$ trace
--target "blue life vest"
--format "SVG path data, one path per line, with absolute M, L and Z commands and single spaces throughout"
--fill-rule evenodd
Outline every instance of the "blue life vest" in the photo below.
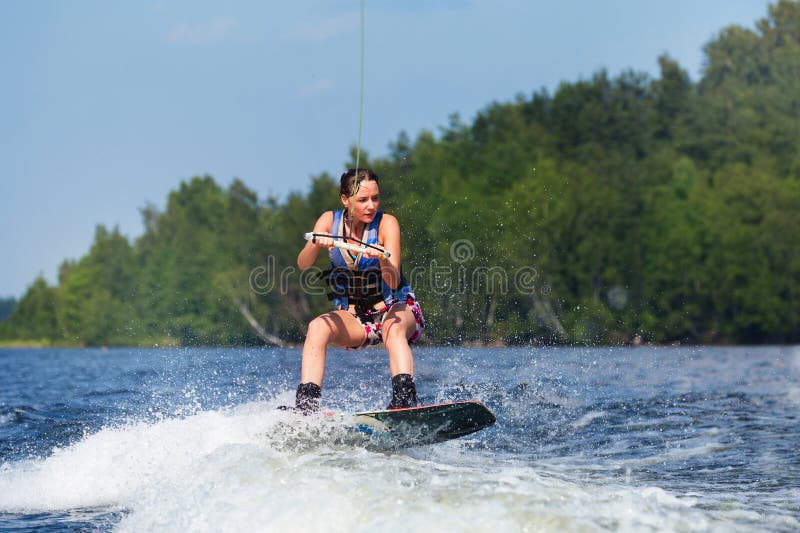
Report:
M 336 309 L 348 310 L 352 298 L 357 308 L 366 309 L 371 307 L 382 299 L 385 305 L 389 306 L 396 302 L 404 302 L 410 294 L 413 298 L 413 291 L 401 272 L 399 286 L 393 290 L 384 282 L 381 274 L 380 261 L 375 258 L 367 258 L 359 254 L 355 259 L 354 269 L 351 269 L 343 254 L 349 252 L 335 247 L 329 253 L 331 264 L 331 273 L 328 281 L 333 290 L 328 296 Z M 383 215 L 383 211 L 378 211 L 362 237 L 363 242 L 378 246 L 378 230 Z M 330 234 L 338 236 L 335 240 L 342 240 L 344 210 L 334 211 L 334 217 Z M 354 289 L 363 289 L 361 295 L 354 294 Z

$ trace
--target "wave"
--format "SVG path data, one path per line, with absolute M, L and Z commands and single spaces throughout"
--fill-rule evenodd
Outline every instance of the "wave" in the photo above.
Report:
M 669 493 L 660 488 L 627 486 L 612 480 L 587 482 L 563 468 L 502 458 L 495 451 L 476 448 L 477 437 L 401 452 L 370 448 L 348 431 L 346 415 L 304 417 L 275 409 L 277 405 L 292 400 L 289 391 L 273 400 L 254 402 L 230 408 L 202 411 L 188 416 L 139 421 L 107 427 L 43 458 L 0 465 L 0 512 L 28 514 L 93 509 L 118 517 L 117 528 L 122 531 L 161 530 L 221 531 L 322 529 L 328 531 L 392 529 L 439 531 L 509 529 L 579 530 L 590 529 L 701 529 L 717 519 L 697 507 L 692 496 Z M 602 413 L 588 413 L 577 425 L 589 423 Z

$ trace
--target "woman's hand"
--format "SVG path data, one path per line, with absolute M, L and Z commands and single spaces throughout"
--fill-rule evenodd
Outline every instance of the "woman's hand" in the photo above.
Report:
M 380 250 L 370 247 L 366 247 L 362 255 L 366 258 L 372 259 L 387 260 L 385 251 Z
M 326 248 L 330 251 L 333 247 L 333 239 L 329 237 L 316 237 L 313 241 L 306 241 L 305 245 L 298 255 L 297 264 L 300 270 L 304 270 L 312 266 L 316 260 L 321 248 Z M 327 211 L 321 215 L 315 224 L 313 233 L 327 233 L 330 229 L 334 218 L 332 211 Z
M 334 247 L 334 239 L 331 237 L 325 237 L 317 236 L 312 239 L 311 243 L 318 247 L 327 248 L 330 252 Z

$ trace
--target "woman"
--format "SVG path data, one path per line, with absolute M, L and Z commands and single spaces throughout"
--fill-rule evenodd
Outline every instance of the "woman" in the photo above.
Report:
M 400 229 L 396 218 L 379 210 L 380 200 L 378 176 L 368 168 L 350 169 L 341 176 L 340 187 L 341 210 L 322 213 L 314 227 L 314 233 L 331 236 L 318 236 L 308 242 L 298 255 L 297 264 L 302 271 L 314 265 L 320 249 L 327 248 L 332 267 L 322 275 L 333 289 L 329 295 L 335 309 L 312 320 L 309 324 L 302 355 L 301 381 L 296 394 L 296 409 L 306 414 L 319 408 L 328 343 L 351 349 L 357 349 L 384 342 L 388 352 L 393 392 L 389 409 L 409 407 L 417 404 L 412 354 L 410 346 L 418 337 L 424 325 L 421 309 L 410 286 L 402 274 L 400 264 Z M 362 246 L 359 242 L 370 244 L 360 254 L 334 247 L 334 240 Z

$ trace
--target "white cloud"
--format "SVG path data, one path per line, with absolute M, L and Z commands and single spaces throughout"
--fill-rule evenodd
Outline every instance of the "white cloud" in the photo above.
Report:
M 239 21 L 232 17 L 217 17 L 208 22 L 194 25 L 183 23 L 177 25 L 170 31 L 167 38 L 171 42 L 197 45 L 220 41 L 224 38 L 239 26 Z
M 336 86 L 333 80 L 326 78 L 321 78 L 299 89 L 297 94 L 298 98 L 303 99 L 332 89 Z
M 326 41 L 341 34 L 358 31 L 360 24 L 360 16 L 356 13 L 352 13 L 316 21 L 306 22 L 299 24 L 293 29 L 282 35 L 286 39 L 317 43 Z

